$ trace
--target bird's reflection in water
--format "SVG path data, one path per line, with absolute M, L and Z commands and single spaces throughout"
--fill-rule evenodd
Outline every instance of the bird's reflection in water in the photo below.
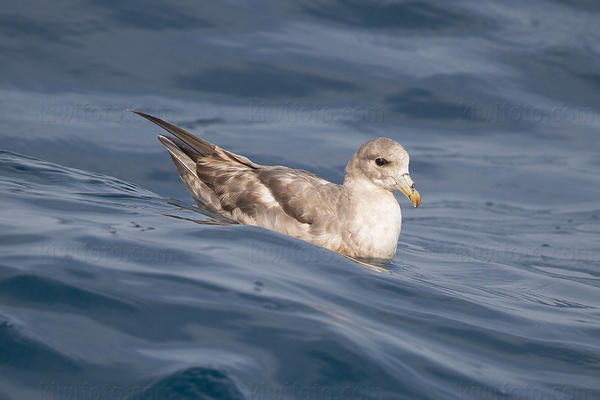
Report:
M 391 273 L 392 271 L 389 266 L 391 260 L 387 259 L 368 259 L 364 258 L 356 259 L 351 257 L 345 256 L 345 257 L 366 268 L 372 271 L 379 272 L 387 272 Z
M 180 211 L 189 211 L 203 215 L 206 219 L 197 219 L 171 214 L 165 214 L 163 215 L 178 219 L 185 220 L 193 222 L 204 225 L 222 225 L 220 226 L 238 225 L 237 222 L 222 216 L 201 208 L 195 205 L 191 204 L 175 199 L 169 199 L 167 202 L 168 204 L 176 206 Z
M 165 214 L 163 215 L 177 219 L 189 221 L 203 225 L 216 225 L 223 226 L 238 225 L 237 222 L 189 203 L 175 199 L 169 199 L 167 203 L 175 206 L 181 211 L 190 211 L 200 214 L 206 218 L 202 219 L 198 219 L 171 214 Z M 386 259 L 378 259 L 354 258 L 347 256 L 341 255 L 361 266 L 375 272 L 387 272 L 391 273 L 392 271 L 389 267 L 390 260 Z

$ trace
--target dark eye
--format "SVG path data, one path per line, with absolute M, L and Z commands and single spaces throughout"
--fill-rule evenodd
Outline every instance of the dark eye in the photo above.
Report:
M 382 166 L 388 163 L 388 161 L 386 159 L 382 158 L 376 158 L 375 161 L 378 166 Z

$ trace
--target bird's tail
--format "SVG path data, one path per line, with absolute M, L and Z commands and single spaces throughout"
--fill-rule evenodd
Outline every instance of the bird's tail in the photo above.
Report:
M 194 154 L 189 154 L 184 147 L 180 147 L 181 143 L 176 143 L 177 139 L 169 138 L 159 134 L 158 138 L 162 145 L 168 150 L 180 177 L 186 186 L 196 200 L 201 201 L 203 206 L 212 208 L 210 211 L 218 212 L 219 210 L 215 208 L 210 200 L 212 191 L 199 180 L 196 170 L 196 161 L 192 158 Z
M 149 120 L 174 135 L 170 137 L 159 135 L 158 139 L 169 152 L 180 176 L 188 189 L 200 205 L 213 212 L 222 214 L 223 210 L 220 202 L 214 190 L 209 187 L 200 177 L 198 171 L 199 165 L 214 165 L 214 162 L 227 165 L 231 169 L 255 169 L 259 166 L 245 157 L 228 151 L 198 137 L 187 131 L 161 119 L 142 112 L 134 111 L 133 112 Z

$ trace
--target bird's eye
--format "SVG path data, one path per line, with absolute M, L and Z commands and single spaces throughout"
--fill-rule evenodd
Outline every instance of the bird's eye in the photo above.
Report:
M 382 166 L 388 163 L 388 161 L 386 159 L 382 158 L 376 158 L 375 161 L 378 166 Z

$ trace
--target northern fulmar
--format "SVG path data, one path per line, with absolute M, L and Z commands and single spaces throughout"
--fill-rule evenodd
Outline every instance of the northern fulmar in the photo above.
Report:
M 420 203 L 420 196 L 409 174 L 409 155 L 401 145 L 389 138 L 377 138 L 364 143 L 351 158 L 345 169 L 345 178 L 342 185 L 332 183 L 307 171 L 280 166 L 266 166 L 257 164 L 243 156 L 235 154 L 197 137 L 183 129 L 146 113 L 133 111 L 171 133 L 175 137 L 157 136 L 169 152 L 181 178 L 199 205 L 208 210 L 243 224 L 258 226 L 310 242 L 355 259 L 391 259 L 395 255 L 402 222 L 401 209 L 392 192 L 399 190 L 417 207 Z

